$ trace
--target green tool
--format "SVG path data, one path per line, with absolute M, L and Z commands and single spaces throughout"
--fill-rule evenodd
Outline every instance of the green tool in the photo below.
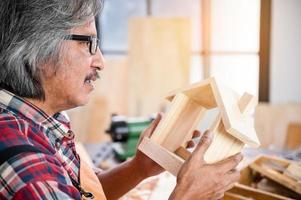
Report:
M 147 128 L 154 118 L 128 118 L 124 116 L 116 115 L 112 115 L 112 117 L 110 127 L 106 132 L 110 134 L 113 141 L 112 147 L 118 160 L 123 161 L 130 157 L 134 156 L 136 152 L 136 149 L 139 138 L 141 133 Z

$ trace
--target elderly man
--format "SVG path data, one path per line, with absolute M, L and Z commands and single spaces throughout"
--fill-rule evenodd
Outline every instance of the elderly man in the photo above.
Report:
M 87 199 L 91 198 L 100 199 L 117 199 L 134 187 L 145 178 L 155 175 L 163 171 L 159 166 L 138 150 L 134 158 L 111 170 L 95 173 L 81 160 L 74 147 L 74 134 L 70 128 L 68 119 L 62 111 L 87 104 L 93 88 L 93 83 L 98 77 L 98 72 L 104 69 L 103 57 L 98 46 L 97 34 L 94 19 L 102 5 L 102 1 L 94 0 L 9 0 L 0 2 L 0 148 L 0 199 Z M 240 154 L 212 165 L 206 164 L 202 157 L 210 142 L 209 133 L 205 133 L 191 157 L 185 162 L 177 178 L 177 184 L 169 199 L 216 199 L 221 198 L 226 190 L 230 189 L 238 179 L 239 175 L 235 168 L 241 159 Z M 160 114 L 143 134 L 143 136 L 150 136 L 160 120 Z

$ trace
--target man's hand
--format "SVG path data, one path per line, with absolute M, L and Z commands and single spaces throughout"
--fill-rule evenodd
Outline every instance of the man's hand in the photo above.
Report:
M 135 156 L 132 161 L 138 167 L 137 172 L 140 172 L 143 179 L 147 178 L 148 177 L 156 175 L 164 171 L 164 169 L 158 164 L 152 160 L 147 156 L 139 150 L 137 148 L 137 151 Z M 162 117 L 160 113 L 159 113 L 156 118 L 150 125 L 147 129 L 144 130 L 139 139 L 139 141 L 137 147 L 138 148 L 139 145 L 144 137 L 150 137 L 156 128 L 160 121 Z
M 222 161 L 212 164 L 207 164 L 204 160 L 204 154 L 208 148 L 211 143 L 212 137 L 211 133 L 206 132 L 201 139 L 200 143 L 199 143 L 189 159 L 184 163 L 178 175 L 177 180 L 177 184 L 173 192 L 170 197 L 170 200 L 179 200 L 177 199 L 185 200 L 187 199 L 192 200 L 196 200 L 200 199 L 205 200 L 219 199 L 223 197 L 224 192 L 232 188 L 239 178 L 239 172 L 235 170 L 236 167 L 242 159 L 242 156 L 239 154 L 231 157 Z
M 135 157 L 134 157 L 133 161 L 139 169 L 139 173 L 140 171 L 142 173 L 142 177 L 145 178 L 156 175 L 164 171 L 162 167 L 139 150 L 138 149 Z M 151 124 L 141 135 L 138 143 L 138 147 L 144 137 L 150 137 L 153 133 L 160 121 L 162 117 L 163 116 L 159 113 L 156 118 Z M 187 142 L 187 148 L 191 148 L 195 145 L 193 141 L 191 140 Z M 192 136 L 193 138 L 201 136 L 199 131 L 195 131 Z

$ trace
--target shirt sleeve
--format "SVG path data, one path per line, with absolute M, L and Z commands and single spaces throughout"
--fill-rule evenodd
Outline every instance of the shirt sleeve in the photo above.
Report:
M 25 198 L 33 200 L 44 199 L 56 200 L 65 199 L 81 199 L 79 191 L 73 186 L 71 181 L 67 173 L 54 157 L 52 156 L 41 153 L 21 153 L 2 165 L 0 169 L 0 175 L 1 181 L 0 185 L 2 188 L 0 192 L 0 199 L 16 199 L 20 200 Z
M 36 200 L 45 199 L 49 200 L 76 199 L 81 199 L 79 195 L 74 195 L 78 193 L 77 192 L 75 188 L 55 181 L 41 181 L 37 182 L 32 182 L 27 184 L 14 195 L 13 200 L 23 200 L 25 196 L 27 198 L 28 198 L 32 200 Z
M 71 181 L 67 172 L 59 161 L 55 156 L 42 153 L 30 152 L 24 152 L 10 158 L 1 165 L 0 166 L 0 199 L 28 199 L 32 200 L 43 199 L 51 200 L 56 199 L 81 199 L 79 191 L 73 186 Z M 35 145 L 37 148 L 46 149 L 50 147 L 47 138 L 40 134 L 39 129 L 35 126 L 30 127 L 30 125 L 27 121 L 21 120 L 10 114 L 1 113 L 0 118 L 0 151 L 1 151 L 12 146 L 23 145 Z

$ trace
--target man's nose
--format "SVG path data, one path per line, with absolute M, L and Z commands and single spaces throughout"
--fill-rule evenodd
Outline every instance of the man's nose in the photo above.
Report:
M 102 52 L 101 52 L 99 47 L 98 47 L 96 52 L 94 56 L 93 54 L 94 59 L 93 57 L 94 60 L 92 66 L 93 67 L 97 68 L 98 70 L 102 70 L 104 67 L 104 58 Z

